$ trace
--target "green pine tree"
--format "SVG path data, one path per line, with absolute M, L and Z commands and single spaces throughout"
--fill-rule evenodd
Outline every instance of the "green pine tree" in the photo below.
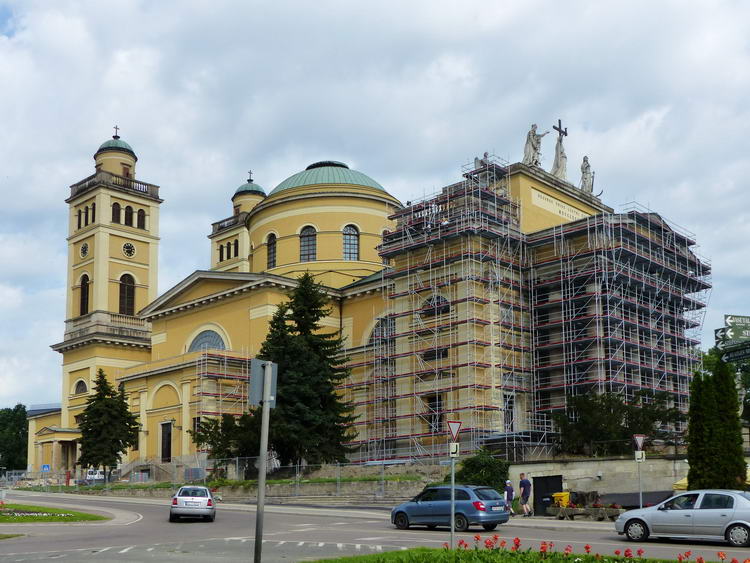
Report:
M 739 416 L 740 407 L 738 399 L 736 378 L 730 366 L 722 361 L 718 361 L 715 365 L 712 378 L 716 396 L 717 406 L 717 412 L 722 414 L 716 417 L 717 428 L 714 446 L 717 452 L 717 457 L 713 460 L 717 470 L 713 487 L 725 489 L 744 489 L 746 478 L 746 467 L 743 450 L 742 429 Z
M 99 368 L 94 385 L 94 394 L 88 398 L 86 407 L 81 415 L 79 426 L 81 434 L 81 455 L 78 463 L 84 468 L 91 467 L 103 467 L 109 471 L 119 463 L 121 455 L 130 447 L 137 443 L 139 426 L 136 416 L 129 410 L 123 390 L 116 391 L 108 380 L 103 370 Z
M 691 489 L 715 488 L 718 474 L 717 463 L 720 456 L 720 452 L 717 447 L 718 416 L 716 391 L 712 377 L 707 374 L 695 373 L 691 385 L 691 398 L 688 416 L 688 484 Z
M 26 469 L 27 464 L 28 430 L 28 422 L 26 416 L 26 410 L 25 406 L 21 404 L 17 404 L 14 408 L 8 408 L 0 409 L 0 466 L 10 469 Z
M 340 332 L 322 332 L 320 321 L 331 312 L 327 307 L 328 298 L 311 274 L 307 273 L 299 278 L 298 285 L 290 294 L 289 301 L 279 306 L 270 323 L 268 334 L 258 357 L 278 363 L 276 406 L 271 412 L 269 443 L 283 465 L 305 460 L 310 463 L 344 461 L 348 449 L 342 444 L 351 439 L 352 406 L 344 402 L 336 391 L 336 385 L 346 379 L 350 371 L 344 367 L 343 343 Z M 259 437 L 260 408 L 254 415 L 255 429 L 248 429 Z

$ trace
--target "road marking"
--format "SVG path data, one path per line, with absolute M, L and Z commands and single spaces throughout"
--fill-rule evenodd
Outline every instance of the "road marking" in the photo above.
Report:
M 361 550 L 361 544 L 355 544 L 355 549 L 357 550 Z
M 152 547 L 150 548 L 149 548 L 145 551 L 150 552 L 154 550 L 154 548 Z
M 356 538 L 356 540 L 363 541 L 371 541 L 387 539 L 387 537 L 363 537 L 361 538 Z
M 376 551 L 383 551 L 383 549 L 381 545 L 376 545 L 375 547 Z
M 125 523 L 124 525 L 129 525 L 134 524 L 142 520 L 143 519 L 143 515 L 141 513 L 137 513 L 136 511 L 137 518 L 134 520 L 130 522 Z
M 324 547 L 325 545 L 325 543 L 323 542 L 319 542 L 318 545 L 318 547 Z
M 126 553 L 134 548 L 136 546 L 132 546 L 125 548 L 118 552 L 119 553 Z
M 112 549 L 111 545 L 110 547 L 106 547 L 100 550 L 95 551 L 92 553 L 102 553 L 111 549 Z
M 346 522 L 338 522 L 330 524 L 334 526 L 342 525 L 346 525 L 348 523 Z
M 278 545 L 279 547 L 285 544 L 286 543 L 288 542 L 285 541 L 280 541 L 277 543 L 277 547 Z
M 337 543 L 337 547 L 339 550 L 343 550 L 343 546 L 344 547 L 342 543 Z
M 298 542 L 297 546 L 299 547 L 304 546 L 305 542 L 303 540 L 302 542 Z

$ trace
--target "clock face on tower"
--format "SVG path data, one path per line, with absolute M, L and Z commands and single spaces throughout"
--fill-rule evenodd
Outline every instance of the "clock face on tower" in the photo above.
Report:
M 135 246 L 131 243 L 125 243 L 122 248 L 123 254 L 127 257 L 131 258 L 135 255 L 136 251 Z
M 84 242 L 80 247 L 80 256 L 81 258 L 85 258 L 89 253 L 89 247 L 88 243 Z

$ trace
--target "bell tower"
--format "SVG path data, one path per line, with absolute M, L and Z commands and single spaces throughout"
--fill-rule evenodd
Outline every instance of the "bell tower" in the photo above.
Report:
M 94 155 L 95 170 L 92 175 L 70 186 L 70 194 L 67 199 L 69 220 L 65 334 L 62 342 L 51 347 L 63 355 L 62 401 L 61 426 L 73 429 L 76 425 L 75 418 L 83 408 L 98 369 L 104 369 L 112 382 L 121 369 L 150 359 L 151 335 L 150 325 L 136 315 L 157 296 L 157 268 L 159 233 L 159 186 L 141 181 L 136 176 L 137 157 L 131 146 L 120 138 L 115 128 L 115 135 L 100 146 Z

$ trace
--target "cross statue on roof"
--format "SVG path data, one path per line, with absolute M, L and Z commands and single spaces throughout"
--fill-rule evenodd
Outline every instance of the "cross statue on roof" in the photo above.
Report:
M 118 131 L 119 133 L 119 128 L 116 124 L 114 127 L 115 133 L 114 138 L 119 138 Z
M 561 136 L 566 136 L 568 135 L 567 131 L 567 127 L 563 129 L 560 118 L 559 120 L 558 118 L 558 124 L 557 126 L 553 126 L 553 129 L 557 131 L 560 137 Z
M 248 183 L 251 183 L 252 181 L 252 170 L 249 170 L 248 173 Z

